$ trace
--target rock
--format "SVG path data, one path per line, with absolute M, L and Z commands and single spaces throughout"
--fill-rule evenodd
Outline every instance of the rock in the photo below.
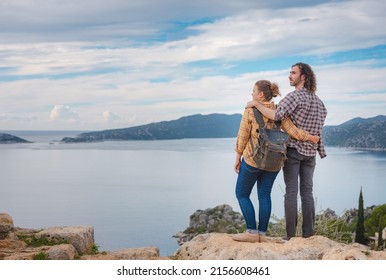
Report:
M 0 240 L 0 252 L 4 252 L 8 251 L 19 250 L 26 248 L 26 243 L 20 240 L 12 240 L 9 239 L 5 240 Z
M 240 213 L 233 211 L 232 207 L 228 205 L 224 204 L 225 205 L 220 205 L 213 208 L 209 208 L 205 210 L 198 210 L 190 216 L 189 227 L 182 232 L 177 233 L 173 237 L 177 238 L 178 245 L 181 245 L 197 236 L 198 234 L 214 232 L 223 233 L 238 233 L 244 231 L 245 227 L 245 223 L 243 217 Z
M 26 248 L 26 246 L 27 246 L 25 242 L 17 240 L 12 240 L 9 239 L 5 240 L 0 240 L 0 260 L 7 258 L 8 256 L 13 254 L 16 251 L 20 251 Z
M 328 208 L 324 210 L 317 216 L 321 216 L 327 219 L 334 219 L 338 218 L 338 217 L 335 212 L 336 211 L 334 211 L 329 208 Z
M 347 245 L 342 248 L 333 248 L 329 251 L 324 254 L 323 259 L 328 260 L 386 260 L 386 251 L 376 251 L 370 250 L 367 246 L 357 243 Z
M 59 244 L 61 245 L 56 245 L 49 248 L 46 253 L 49 260 L 73 260 L 77 254 L 77 252 L 74 246 L 70 244 Z
M 133 248 L 125 249 L 117 251 L 110 252 L 106 252 L 93 255 L 86 255 L 81 257 L 82 260 L 143 260 L 160 259 L 159 252 L 159 248 L 155 247 L 144 247 L 142 248 Z
M 67 242 L 73 245 L 79 254 L 90 254 L 94 245 L 94 228 L 90 226 L 76 226 L 74 227 L 54 227 L 48 228 L 42 231 L 35 234 L 36 238 L 46 238 L 57 243 Z
M 282 241 L 279 237 L 275 238 L 269 237 L 266 243 L 246 243 L 233 241 L 232 234 L 222 233 L 211 233 L 199 234 L 189 241 L 185 242 L 176 252 L 173 256 L 163 257 L 159 255 L 159 249 L 155 247 L 132 248 L 109 252 L 91 253 L 94 243 L 94 229 L 89 226 L 67 227 L 59 227 L 49 228 L 42 231 L 13 227 L 13 222 L 11 227 L 4 227 L 13 229 L 8 232 L 7 239 L 0 240 L 0 260 L 29 260 L 42 258 L 46 259 L 65 260 L 81 259 L 86 260 L 166 260 L 170 259 L 189 260 L 318 260 L 386 260 L 386 251 L 373 251 L 368 247 L 357 243 L 349 244 L 340 243 L 321 236 L 316 236 L 305 238 L 296 237 L 287 242 Z M 207 211 L 205 221 L 211 221 L 210 216 L 220 217 L 224 212 L 225 207 L 221 207 L 215 211 Z M 46 238 L 59 243 L 66 242 L 70 244 L 46 245 L 35 247 L 40 242 L 39 238 Z M 178 233 L 180 239 L 190 234 Z M 3 224 L 10 224 L 9 214 L 6 220 Z M 48 241 L 41 244 L 50 244 Z
M 13 222 L 11 217 L 7 214 L 1 214 L 1 223 L 4 234 L 7 234 L 7 239 L 0 240 L 0 260 L 31 260 L 35 259 L 64 260 L 71 260 L 78 259 L 81 254 L 81 259 L 88 260 L 138 260 L 161 259 L 171 259 L 168 257 L 160 257 L 158 247 L 131 248 L 110 252 L 93 253 L 92 250 L 95 245 L 94 240 L 94 229 L 90 226 L 62 227 L 53 227 L 41 230 L 13 227 Z M 46 245 L 51 243 L 58 243 L 53 245 Z M 40 246 L 37 244 L 45 244 Z
M 207 234 L 202 234 L 183 244 L 176 252 L 175 258 L 185 260 L 323 260 L 341 260 L 350 259 L 371 260 L 386 259 L 386 251 L 370 251 L 368 247 L 357 244 L 353 244 L 349 245 L 333 241 L 323 236 L 315 236 L 307 238 L 296 237 L 287 242 L 283 242 L 280 238 L 269 238 L 269 242 L 259 243 L 248 243 L 233 241 L 231 234 L 211 233 Z
M 0 213 L 0 240 L 3 239 L 5 239 L 11 231 L 12 231 L 14 227 L 13 220 L 11 216 L 5 213 Z
M 19 252 L 15 252 L 4 257 L 3 260 L 33 260 L 35 255 L 39 253 L 39 251 L 28 249 L 29 250 Z

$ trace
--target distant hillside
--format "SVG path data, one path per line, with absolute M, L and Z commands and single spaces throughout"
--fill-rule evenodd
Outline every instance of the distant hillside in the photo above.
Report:
M 73 138 L 65 137 L 61 141 L 67 143 L 104 141 L 113 140 L 160 140 L 173 139 L 196 138 L 228 138 L 236 137 L 241 119 L 241 114 L 225 115 L 227 114 L 211 114 L 209 115 L 195 115 L 183 117 L 179 119 L 170 121 L 165 121 L 127 128 L 90 132 L 81 134 Z M 333 146 L 364 149 L 373 149 L 386 150 L 386 116 L 379 116 L 365 119 L 361 118 L 356 118 L 336 126 L 325 126 L 323 129 L 323 137 L 324 141 L 327 146 Z
M 0 144 L 4 144 L 21 143 L 30 143 L 30 142 L 24 139 L 20 138 L 16 136 L 10 135 L 11 134 L 0 133 Z
M 365 119 L 361 118 L 355 118 L 340 125 L 336 126 L 326 126 L 323 130 L 323 138 L 326 145 L 331 146 L 336 146 L 349 148 L 370 149 L 386 150 L 386 116 L 382 115 L 374 117 Z
M 90 142 L 112 140 L 160 140 L 173 139 L 196 138 L 220 138 L 235 137 L 237 134 L 241 118 L 241 114 L 225 115 L 227 114 L 217 114 L 203 115 L 200 114 L 196 115 L 188 116 L 175 120 L 169 121 L 165 121 L 138 126 L 120 129 L 107 130 L 94 132 L 83 133 L 73 138 L 66 137 L 62 139 L 62 142 L 68 143 L 81 142 Z

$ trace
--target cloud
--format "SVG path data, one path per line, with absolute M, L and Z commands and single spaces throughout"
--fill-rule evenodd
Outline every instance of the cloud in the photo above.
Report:
M 104 113 L 103 111 L 103 120 L 108 123 L 112 123 L 120 120 L 121 119 L 118 115 L 114 113 L 109 111 L 105 111 Z
M 288 1 L 282 0 L 240 0 L 236 1 L 208 0 L 185 1 L 175 0 L 162 0 L 158 1 L 146 0 L 138 1 L 116 0 L 84 0 L 80 1 L 72 0 L 63 1 L 59 0 L 16 0 L 12 1 L 0 1 L 0 33 L 8 36 L 2 36 L 7 42 L 70 41 L 97 41 L 120 37 L 128 40 L 145 38 L 149 39 L 160 38 L 159 34 L 174 28 L 174 23 L 178 22 L 183 25 L 209 19 L 225 17 L 230 14 L 253 9 L 271 8 L 275 9 L 294 6 L 298 7 L 327 2 L 330 0 L 311 1 L 307 0 Z
M 58 1 L 4 1 L 0 3 L 0 35 L 4 39 L 0 44 L 0 80 L 2 91 L 0 98 L 0 111 L 21 118 L 33 118 L 36 129 L 56 128 L 57 123 L 72 129 L 98 129 L 112 124 L 123 127 L 157 121 L 174 119 L 186 115 L 200 113 L 241 113 L 254 82 L 259 79 L 270 79 L 279 83 L 283 93 L 291 91 L 287 78 L 290 65 L 300 60 L 309 62 L 317 72 L 319 91 L 329 108 L 329 122 L 337 124 L 352 116 L 384 113 L 385 77 L 386 22 L 383 12 L 386 7 L 385 1 L 290 1 L 225 1 L 196 1 L 188 4 L 173 0 L 167 1 L 99 1 L 63 2 L 58 10 Z M 16 121 L 2 117 L 1 127 L 12 128 Z M 354 104 L 361 109 L 352 110 Z M 169 9 L 169 14 L 160 12 Z
M 80 120 L 78 115 L 77 112 L 71 109 L 70 106 L 62 105 L 55 105 L 51 111 L 50 113 L 50 117 L 49 117 L 51 121 L 69 121 L 71 122 Z
M 95 75 L 112 72 L 125 72 L 134 78 L 141 74 L 141 78 L 148 74 L 166 76 L 173 78 L 181 76 L 181 70 L 187 70 L 186 64 L 202 61 L 219 61 L 237 64 L 246 61 L 285 57 L 293 55 L 327 55 L 334 52 L 371 47 L 386 43 L 385 19 L 382 11 L 386 9 L 386 3 L 379 1 L 351 1 L 347 2 L 333 2 L 309 7 L 295 8 L 236 10 L 236 14 L 202 23 L 188 25 L 185 29 L 186 37 L 172 41 L 149 40 L 144 44 L 136 44 L 124 38 L 131 38 L 131 33 L 114 33 L 126 28 L 120 24 L 131 25 L 126 22 L 119 23 L 119 27 L 102 22 L 95 23 L 92 16 L 88 18 L 88 25 L 80 24 L 76 27 L 87 33 L 91 27 L 106 28 L 106 31 L 114 36 L 107 38 L 99 33 L 99 41 L 75 39 L 63 42 L 60 38 L 55 41 L 43 40 L 46 36 L 39 42 L 24 44 L 17 43 L 0 45 L 0 56 L 6 68 L 5 73 L 11 75 L 40 75 L 55 78 L 63 78 L 81 75 Z M 120 9 L 144 9 L 143 3 L 136 7 L 123 3 L 126 1 L 118 1 L 112 10 L 100 2 L 89 8 L 98 15 L 106 7 L 106 17 L 111 17 Z M 63 9 L 69 13 L 75 8 L 66 4 Z M 245 6 L 252 6 L 251 2 L 246 1 Z M 189 30 L 197 32 L 190 35 Z M 71 34 L 75 31 L 69 28 Z

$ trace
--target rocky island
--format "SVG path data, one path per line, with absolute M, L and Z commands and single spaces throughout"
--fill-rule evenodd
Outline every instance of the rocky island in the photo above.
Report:
M 31 143 L 31 142 L 16 136 L 9 134 L 4 133 L 0 133 L 0 144 L 5 144 L 22 143 Z

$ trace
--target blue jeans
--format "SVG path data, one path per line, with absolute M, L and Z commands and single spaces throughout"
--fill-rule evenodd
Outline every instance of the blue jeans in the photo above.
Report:
M 298 196 L 298 190 L 300 190 L 301 205 L 303 221 L 302 228 L 302 237 L 309 237 L 314 235 L 315 211 L 313 192 L 313 178 L 316 162 L 316 156 L 306 156 L 302 155 L 294 148 L 287 148 L 287 159 L 284 164 L 283 171 L 284 179 L 286 187 L 285 201 L 284 205 L 285 211 L 286 225 L 287 237 L 290 238 L 296 236 L 296 232 L 298 217 L 298 206 L 297 202 Z
M 246 222 L 247 230 L 252 231 L 257 231 L 261 234 L 266 234 L 271 213 L 271 209 L 272 205 L 271 200 L 271 193 L 272 187 L 278 173 L 279 172 L 271 172 L 260 170 L 249 165 L 242 160 L 237 180 L 235 192 L 244 218 Z M 250 195 L 256 182 L 257 182 L 257 193 L 259 204 L 259 221 L 258 228 L 256 227 L 255 210 L 250 198 Z

